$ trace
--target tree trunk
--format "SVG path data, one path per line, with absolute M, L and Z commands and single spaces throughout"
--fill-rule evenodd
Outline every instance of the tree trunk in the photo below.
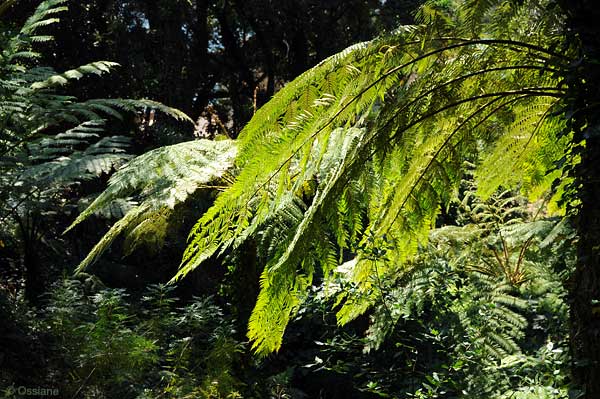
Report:
M 567 105 L 570 109 L 572 116 L 569 122 L 575 134 L 575 143 L 585 139 L 585 145 L 582 149 L 581 162 L 574 171 L 580 203 L 576 222 L 579 238 L 577 249 L 578 259 L 570 287 L 571 345 L 573 360 L 573 374 L 574 382 L 584 388 L 584 399 L 600 399 L 600 116 L 598 112 L 600 101 L 600 34 L 600 11 L 595 0 L 561 0 L 560 4 L 567 15 L 567 25 L 572 35 L 578 37 L 580 48 L 580 58 L 567 79 L 569 90 L 567 97 Z
M 36 237 L 37 236 L 32 215 L 26 215 L 22 217 L 17 214 L 16 219 L 19 228 L 19 232 L 21 237 L 22 249 L 22 268 L 24 272 L 25 288 L 25 297 L 32 305 L 37 306 L 40 302 L 40 297 L 44 290 L 44 282 L 43 269 L 40 262 L 38 251 L 39 242 L 37 242 Z
M 600 209 L 598 205 L 600 198 L 600 142 L 599 138 L 587 139 L 586 149 L 582 157 L 582 162 L 577 169 L 577 179 L 580 186 L 580 195 L 581 205 L 577 221 L 577 227 L 579 235 L 578 252 L 578 260 L 572 281 L 571 292 L 571 342 L 573 358 L 573 375 L 576 383 L 584 387 L 587 399 L 600 399 L 600 242 Z
M 209 42 L 209 2 L 206 0 L 196 0 L 195 5 L 195 20 L 193 32 L 193 41 L 190 66 L 190 73 L 189 90 L 192 91 L 188 95 L 193 101 L 191 116 L 195 119 L 200 116 L 209 102 L 211 89 L 214 83 L 209 76 L 209 56 L 208 52 Z

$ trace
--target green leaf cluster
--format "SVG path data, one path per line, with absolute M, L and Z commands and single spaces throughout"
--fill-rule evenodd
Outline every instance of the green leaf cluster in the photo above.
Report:
M 112 99 L 89 99 L 81 101 L 71 95 L 63 95 L 58 91 L 67 83 L 76 84 L 77 80 L 85 76 L 107 74 L 119 65 L 106 61 L 96 61 L 59 74 L 51 68 L 37 65 L 40 54 L 34 49 L 39 42 L 52 42 L 53 36 L 39 34 L 43 29 L 59 21 L 56 16 L 66 9 L 67 0 L 50 0 L 42 2 L 18 30 L 12 31 L 6 29 L 0 39 L 2 54 L 0 58 L 0 180 L 0 217 L 3 221 L 11 217 L 19 219 L 26 212 L 45 212 L 65 205 L 65 199 L 81 182 L 112 173 L 131 158 L 131 138 L 126 131 L 118 134 L 109 131 L 115 127 L 109 120 L 123 120 L 126 113 L 134 113 L 145 107 L 150 107 L 173 118 L 191 123 L 190 119 L 182 112 L 150 100 Z

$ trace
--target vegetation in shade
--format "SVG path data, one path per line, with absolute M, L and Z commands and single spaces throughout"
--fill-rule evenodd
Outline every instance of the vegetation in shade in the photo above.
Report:
M 37 359 L 45 374 L 37 373 L 32 382 L 54 386 L 62 397 L 96 397 L 153 398 L 165 395 L 172 397 L 186 397 L 235 398 L 242 384 L 231 372 L 241 355 L 243 344 L 236 340 L 232 322 L 226 318 L 211 298 L 196 298 L 184 306 L 178 306 L 172 288 L 161 285 L 150 286 L 138 298 L 133 298 L 123 290 L 106 288 L 94 277 L 88 275 L 78 280 L 63 280 L 50 291 L 47 304 L 35 319 L 22 318 L 21 327 L 29 334 L 45 334 L 48 330 L 52 334 L 45 337 L 49 358 Z M 19 375 L 3 374 L 4 397 L 12 397 L 10 387 L 15 393 Z
M 453 204 L 457 225 L 433 229 L 427 245 L 420 248 L 409 269 L 401 273 L 389 273 L 370 279 L 377 302 L 364 315 L 342 327 L 338 327 L 335 312 L 335 294 L 343 291 L 360 296 L 360 288 L 352 281 L 351 268 L 339 267 L 328 285 L 324 283 L 308 291 L 289 326 L 279 355 L 287 360 L 287 383 L 282 383 L 281 391 L 293 397 L 295 390 L 294 379 L 306 369 L 310 370 L 308 378 L 335 381 L 346 388 L 322 388 L 323 396 L 429 398 L 482 397 L 491 398 L 565 398 L 582 393 L 570 388 L 567 323 L 568 313 L 565 284 L 575 261 L 573 243 L 576 238 L 571 227 L 555 218 L 546 219 L 521 196 L 508 192 L 495 194 L 487 201 L 475 200 L 472 184 L 463 181 L 461 197 Z M 522 258 L 520 282 L 509 281 L 518 275 L 513 267 L 504 268 L 503 254 L 499 261 L 494 253 L 505 253 L 503 245 L 512 261 Z M 385 246 L 375 258 L 382 269 L 388 261 Z M 299 345 L 312 340 L 312 345 Z
M 22 247 L 26 272 L 26 283 L 29 299 L 37 300 L 47 277 L 38 261 L 43 243 L 51 240 L 56 243 L 49 246 L 52 251 L 60 252 L 56 237 L 60 228 L 53 223 L 51 228 L 43 227 L 42 218 L 58 218 L 76 210 L 82 197 L 93 194 L 91 187 L 134 157 L 134 139 L 127 128 L 127 121 L 141 109 L 151 108 L 165 116 L 191 125 L 193 121 L 182 112 L 151 100 L 77 98 L 63 93 L 66 87 L 94 75 L 105 75 L 119 66 L 115 62 L 95 61 L 59 74 L 52 68 L 39 65 L 40 53 L 35 50 L 40 45 L 53 45 L 53 36 L 42 33 L 59 21 L 58 16 L 65 11 L 66 0 L 43 1 L 19 29 L 6 29 L 0 39 L 2 46 L 2 57 L 0 61 L 0 217 L 7 237 L 17 237 L 15 245 Z M 108 217 L 122 217 L 127 204 L 122 201 L 122 206 L 100 212 Z M 96 193 L 104 187 L 100 183 Z
M 59 87 L 89 75 L 100 75 L 108 73 L 119 65 L 112 62 L 102 61 L 93 62 L 62 73 L 55 72 L 52 68 L 37 66 L 35 61 L 42 55 L 34 50 L 37 43 L 52 42 L 53 36 L 39 34 L 40 30 L 59 21 L 56 15 L 65 10 L 66 0 L 42 2 L 33 14 L 18 31 L 3 35 L 3 55 L 0 68 L 2 94 L 0 98 L 0 118 L 2 125 L 2 135 L 0 144 L 3 160 L 2 166 L 7 170 L 6 184 L 21 186 L 36 180 L 41 185 L 87 178 L 109 172 L 132 156 L 125 153 L 130 139 L 123 136 L 109 136 L 106 131 L 106 123 L 109 118 L 124 119 L 124 113 L 133 112 L 145 107 L 152 107 L 176 119 L 191 122 L 188 116 L 177 110 L 150 100 L 110 99 L 90 99 L 79 102 L 75 97 L 58 93 Z
M 461 194 L 453 204 L 457 224 L 432 230 L 428 244 L 420 248 L 408 271 L 372 277 L 373 295 L 378 298 L 362 322 L 355 321 L 339 328 L 332 305 L 338 292 L 361 293 L 347 266 L 338 268 L 327 282 L 308 290 L 289 326 L 279 360 L 273 357 L 250 366 L 244 354 L 247 349 L 228 314 L 210 298 L 196 298 L 181 306 L 173 285 L 154 285 L 132 296 L 122 289 L 107 289 L 97 278 L 82 272 L 78 280 L 66 280 L 55 286 L 37 317 L 25 306 L 13 309 L 2 307 L 29 337 L 46 332 L 45 344 L 51 356 L 38 363 L 44 371 L 35 380 L 60 388 L 60 393 L 90 398 L 100 395 L 144 398 L 193 396 L 211 398 L 311 397 L 315 395 L 360 397 L 451 398 L 469 396 L 493 398 L 565 398 L 578 393 L 569 387 L 567 312 L 565 282 L 575 261 L 573 228 L 555 218 L 543 218 L 544 208 L 532 207 L 524 197 L 508 192 L 494 194 L 488 201 L 476 199 L 471 179 L 461 183 Z M 385 267 L 388 248 L 382 246 L 372 260 Z M 506 252 L 512 261 L 521 261 L 519 270 L 508 266 L 501 254 Z M 5 381 L 9 387 L 19 376 L 11 375 Z

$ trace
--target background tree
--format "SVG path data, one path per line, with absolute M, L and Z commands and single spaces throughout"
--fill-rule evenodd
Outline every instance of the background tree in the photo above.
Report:
M 52 29 L 57 41 L 45 51 L 44 63 L 60 69 L 98 59 L 111 60 L 123 65 L 114 77 L 100 88 L 92 84 L 80 84 L 74 89 L 79 98 L 86 98 L 91 92 L 96 96 L 151 98 L 182 110 L 196 120 L 201 114 L 210 124 L 210 129 L 223 133 L 219 121 L 227 126 L 229 134 L 235 136 L 257 108 L 266 102 L 283 84 L 326 57 L 356 42 L 372 38 L 382 29 L 392 29 L 400 22 L 409 22 L 420 1 L 382 2 L 375 0 L 330 1 L 295 0 L 277 1 L 266 0 L 241 1 L 161 1 L 157 2 L 103 0 L 71 4 L 61 23 Z M 19 7 L 10 8 L 6 17 L 17 20 L 25 18 L 36 2 L 21 2 Z

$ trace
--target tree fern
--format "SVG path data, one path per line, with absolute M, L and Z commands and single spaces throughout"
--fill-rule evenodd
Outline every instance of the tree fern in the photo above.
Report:
M 280 348 L 283 331 L 315 274 L 330 276 L 347 253 L 356 257 L 347 267 L 354 290 L 338 297 L 340 323 L 350 321 L 374 303 L 373 294 L 380 276 L 402 272 L 421 246 L 425 245 L 442 207 L 449 204 L 465 172 L 465 161 L 475 161 L 481 195 L 488 196 L 501 184 L 520 184 L 523 191 L 540 197 L 562 173 L 552 171 L 567 147 L 567 140 L 558 136 L 562 124 L 556 113 L 558 101 L 565 95 L 560 76 L 572 60 L 553 50 L 557 42 L 554 35 L 562 29 L 560 18 L 554 18 L 547 1 L 499 2 L 462 2 L 457 9 L 446 10 L 432 3 L 421 10 L 422 25 L 406 27 L 372 41 L 353 46 L 315 66 L 282 89 L 254 117 L 240 134 L 235 166 L 240 172 L 193 228 L 176 281 L 212 257 L 237 248 L 247 237 L 260 237 L 270 258 L 265 261 L 258 301 L 248 327 L 256 351 L 262 355 Z M 379 261 L 381 245 L 385 248 L 385 261 Z M 498 161 L 511 167 L 494 170 Z M 491 16 L 500 16 L 503 23 L 495 23 Z
M 565 226 L 548 220 L 536 222 L 516 222 L 509 220 L 500 226 L 490 223 L 486 229 L 482 226 L 474 229 L 472 224 L 461 227 L 446 227 L 434 230 L 426 247 L 421 248 L 418 255 L 403 272 L 386 274 L 374 289 L 381 291 L 371 304 L 370 325 L 366 337 L 365 352 L 377 350 L 385 340 L 394 340 L 393 334 L 397 326 L 409 320 L 430 320 L 437 317 L 442 318 L 444 328 L 449 328 L 447 322 L 454 326 L 448 330 L 456 341 L 466 340 L 470 350 L 477 354 L 477 367 L 486 367 L 492 372 L 511 358 L 523 356 L 521 343 L 529 324 L 530 314 L 538 314 L 531 310 L 532 303 L 543 297 L 546 292 L 563 291 L 560 281 L 556 287 L 556 278 L 546 263 L 566 251 L 540 256 L 537 252 L 543 250 L 542 245 L 546 240 L 556 242 L 556 236 L 552 231 L 565 231 Z M 503 230 L 506 241 L 526 243 L 535 235 L 537 243 L 531 246 L 524 268 L 529 279 L 519 287 L 510 283 L 501 270 L 491 271 L 485 267 L 488 263 L 486 249 L 488 245 L 481 237 L 500 235 Z M 343 283 L 334 289 L 348 291 L 348 286 Z M 348 273 L 341 273 L 342 282 L 348 280 Z M 459 329 L 453 323 L 461 325 Z M 425 325 L 430 328 L 438 327 Z
M 433 225 L 440 205 L 449 201 L 460 180 L 463 161 L 482 154 L 487 162 L 495 157 L 480 151 L 505 136 L 517 140 L 515 129 L 529 140 L 517 154 L 503 151 L 507 144 L 498 144 L 496 154 L 501 153 L 529 177 L 531 188 L 540 182 L 539 175 L 550 169 L 561 151 L 540 154 L 535 150 L 543 147 L 544 140 L 552 142 L 556 122 L 551 121 L 551 110 L 562 92 L 551 70 L 565 66 L 564 59 L 531 38 L 530 33 L 511 32 L 511 39 L 489 39 L 483 36 L 497 33 L 481 31 L 482 38 L 428 38 L 432 31 L 445 28 L 425 26 L 411 28 L 346 51 L 311 70 L 279 93 L 254 119 L 242 133 L 239 164 L 241 172 L 233 186 L 221 195 L 192 231 L 192 240 L 184 257 L 183 266 L 176 278 L 184 275 L 254 224 L 263 222 L 285 193 L 309 181 L 304 160 L 311 155 L 315 142 L 327 142 L 335 126 L 365 127 L 365 134 L 351 142 L 350 152 L 338 147 L 331 149 L 340 153 L 336 172 L 319 182 L 316 193 L 298 226 L 290 231 L 286 245 L 266 267 L 263 276 L 263 288 L 250 328 L 250 336 L 258 342 L 257 350 L 262 353 L 277 349 L 279 340 L 270 341 L 265 337 L 275 331 L 280 334 L 294 303 L 287 297 L 305 284 L 304 279 L 314 273 L 314 263 L 303 262 L 304 255 L 319 245 L 313 222 L 317 214 L 335 208 L 347 185 L 369 173 L 383 182 L 369 195 L 367 232 L 356 238 L 364 248 L 370 245 L 367 237 L 387 236 L 395 245 L 392 255 L 399 265 L 410 258 Z M 364 276 L 376 274 L 373 263 L 359 253 L 354 272 L 356 281 L 365 293 L 370 290 Z M 466 25 L 472 17 L 459 12 L 453 24 Z M 533 108 L 540 109 L 532 122 L 519 123 Z M 266 302 L 263 298 L 270 298 L 272 313 L 260 318 Z M 541 158 L 533 168 L 522 168 L 523 163 Z M 494 179 L 486 184 L 492 191 L 501 179 Z M 546 29 L 543 20 L 535 20 L 540 30 Z M 536 4 L 525 2 L 521 8 L 536 8 Z M 286 297 L 271 296 L 279 291 L 286 292 Z M 320 267 L 329 268 L 323 258 Z M 300 172 L 292 171 L 299 164 Z M 275 183 L 278 190 L 269 189 Z

